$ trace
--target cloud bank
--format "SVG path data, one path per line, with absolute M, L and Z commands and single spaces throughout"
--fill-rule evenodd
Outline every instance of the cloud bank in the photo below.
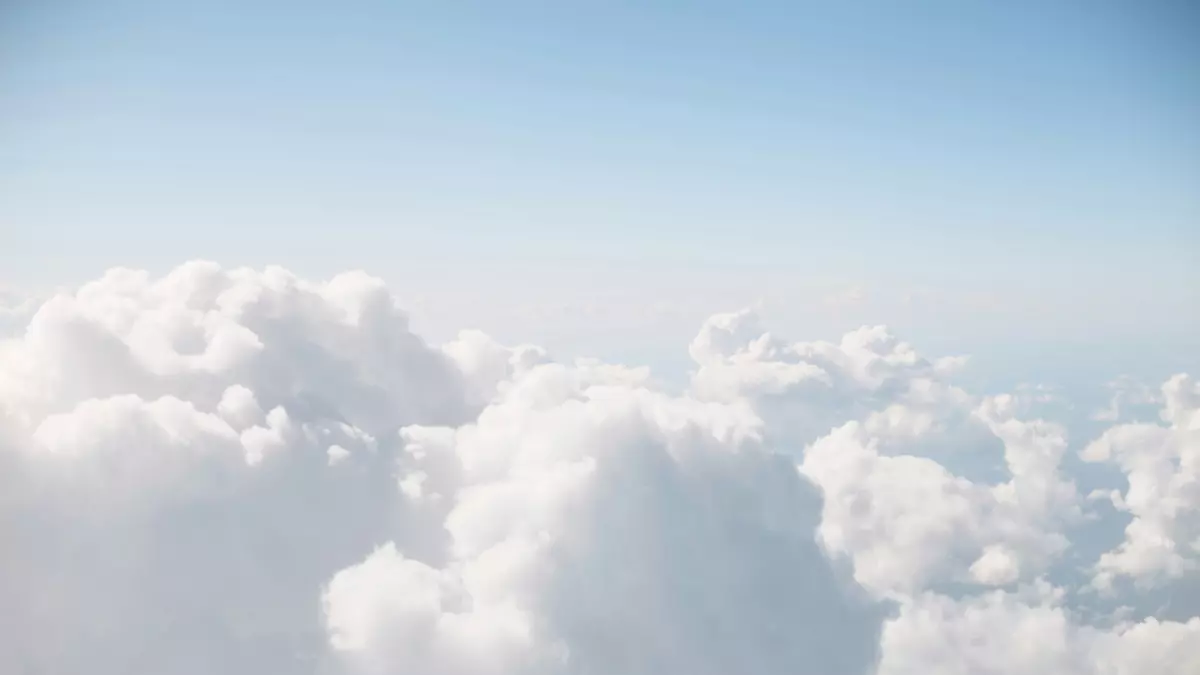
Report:
M 258 271 L 191 262 L 162 277 L 122 269 L 23 311 L 14 336 L 0 343 L 0 666 L 3 672 L 167 673 L 690 674 L 1194 674 L 1200 666 L 1200 386 L 1183 374 L 1136 398 L 1159 406 L 1158 419 L 1126 419 L 1118 402 L 1096 416 L 1110 426 L 1096 438 L 1074 438 L 1043 410 L 1040 389 L 986 395 L 966 390 L 956 381 L 963 357 L 929 358 L 882 327 L 865 327 L 833 341 L 789 342 L 767 332 L 749 310 L 710 318 L 687 350 L 696 364 L 683 392 L 661 386 L 650 370 L 591 360 L 560 362 L 536 346 L 505 346 L 474 330 L 438 346 L 415 336 L 386 286 L 361 272 L 310 283 L 276 267 Z M 1087 469 L 1106 483 L 1085 493 L 1077 474 Z

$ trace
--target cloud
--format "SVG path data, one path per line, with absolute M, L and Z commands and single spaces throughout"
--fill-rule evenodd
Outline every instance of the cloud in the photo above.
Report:
M 688 349 L 697 366 L 691 380 L 691 391 L 700 399 L 722 401 L 750 400 L 767 422 L 766 432 L 774 443 L 798 453 L 805 445 L 840 424 L 884 409 L 889 404 L 943 395 L 956 396 L 957 392 L 940 390 L 945 376 L 951 375 L 966 362 L 960 356 L 929 361 L 882 326 L 864 327 L 846 334 L 838 342 L 787 342 L 763 330 L 754 311 L 747 310 L 710 317 Z
M 898 617 L 888 623 L 883 636 L 883 657 L 878 670 L 879 675 L 916 675 L 920 673 L 986 673 L 998 675 L 1022 675 L 1026 673 L 1129 675 L 1152 673 L 1164 675 L 1188 675 L 1200 668 L 1200 651 L 1195 647 L 1200 636 L 1200 618 L 1181 623 L 1148 619 L 1138 622 L 1122 622 L 1105 629 L 1079 624 L 1063 605 L 1063 591 L 1043 583 L 1011 591 L 994 591 L 960 601 L 932 593 L 919 595 L 904 602 Z
M 319 588 L 336 572 L 391 535 L 411 546 L 435 546 L 438 527 L 417 522 L 397 508 L 394 468 L 399 428 L 412 423 L 462 423 L 474 417 L 465 379 L 452 361 L 408 331 L 405 318 L 379 283 L 361 274 L 343 275 L 323 284 L 309 284 L 282 270 L 223 270 L 211 264 L 193 262 L 155 280 L 141 272 L 119 270 L 40 305 L 19 338 L 0 345 L 0 537 L 6 544 L 0 567 L 0 602 L 6 607 L 0 646 L 9 670 L 17 672 L 310 672 L 325 643 L 319 612 Z
M 1003 394 L 969 392 L 956 381 L 964 357 L 927 357 L 883 327 L 865 327 L 830 341 L 793 342 L 771 335 L 752 311 L 716 315 L 703 324 L 688 350 L 696 366 L 682 392 L 659 386 L 653 371 L 589 359 L 561 362 L 537 346 L 506 346 L 475 330 L 434 346 L 413 333 L 389 288 L 361 272 L 310 283 L 276 267 L 259 271 L 190 262 L 161 277 L 123 269 L 23 309 L 15 336 L 0 343 L 0 666 L 3 672 L 311 673 L 550 674 L 730 673 L 1192 673 L 1200 657 L 1200 605 L 1153 612 L 1147 588 L 1176 589 L 1194 576 L 1198 555 L 1200 391 L 1186 375 L 1163 385 L 1161 423 L 1117 423 L 1088 444 L 1051 418 L 1037 386 Z M 1118 508 L 1080 497 L 1073 474 L 1079 459 L 1114 470 L 1100 491 Z M 1078 546 L 1081 532 L 1100 523 L 1114 534 L 1107 551 Z
M 882 611 L 836 572 L 813 539 L 818 496 L 786 460 L 761 446 L 760 421 L 746 405 L 701 402 L 645 389 L 641 372 L 584 363 L 573 366 L 542 364 L 522 375 L 474 423 L 456 429 L 412 427 L 405 430 L 412 467 L 436 495 L 455 495 L 445 513 L 450 557 L 439 566 L 420 564 L 387 545 L 333 579 L 325 596 L 327 622 L 335 645 L 370 672 L 519 673 L 527 672 L 720 673 L 865 672 L 873 663 Z
M 866 299 L 867 295 L 865 289 L 861 286 L 851 286 L 835 292 L 830 293 L 822 298 L 822 303 L 827 306 L 833 308 L 841 308 L 850 307 L 861 304 Z
M 0 285 L 0 337 L 5 336 L 25 322 L 38 305 L 37 299 L 14 289 Z
M 1159 402 L 1159 398 L 1151 388 L 1125 375 L 1109 383 L 1108 387 L 1112 392 L 1108 406 L 1092 413 L 1092 420 L 1107 422 L 1123 421 L 1129 409 Z
M 1125 474 L 1128 486 L 1124 492 L 1115 492 L 1114 506 L 1134 516 L 1125 530 L 1125 539 L 1117 548 L 1104 554 L 1097 563 L 1095 582 L 1101 588 L 1109 588 L 1116 577 L 1128 577 L 1145 584 L 1200 573 L 1200 385 L 1187 375 L 1177 375 L 1162 386 L 1162 424 L 1132 423 L 1113 426 L 1083 451 L 1085 461 L 1113 463 Z
M 1062 521 L 1075 514 L 1072 486 L 1054 477 L 1056 458 L 1064 446 L 1052 430 L 1028 430 L 1022 422 L 1000 430 L 1006 437 L 1004 454 L 1010 475 L 1007 481 L 980 484 L 954 474 L 933 459 L 906 454 L 881 454 L 882 439 L 852 421 L 817 442 L 806 453 L 800 470 L 822 488 L 825 499 L 820 536 L 830 551 L 852 557 L 858 581 L 884 595 L 907 594 L 941 583 L 1005 585 L 1040 572 L 1069 545 L 1061 531 Z

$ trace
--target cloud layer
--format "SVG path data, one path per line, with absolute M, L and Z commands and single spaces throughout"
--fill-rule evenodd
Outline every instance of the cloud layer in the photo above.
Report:
M 0 350 L 0 669 L 15 672 L 546 674 L 755 673 L 1135 674 L 1200 672 L 1200 386 L 1185 374 L 1169 379 L 1156 396 L 1127 382 L 1120 389 L 1161 406 L 1158 419 L 1130 420 L 1117 403 L 1096 416 L 1111 426 L 1095 439 L 1071 438 L 1062 424 L 1041 414 L 1045 394 L 1033 388 L 1000 395 L 968 392 L 955 380 L 964 358 L 928 358 L 881 327 L 865 327 L 831 342 L 788 342 L 766 332 L 750 311 L 712 317 L 687 349 L 696 364 L 686 390 L 670 391 L 648 370 L 589 360 L 561 363 L 536 346 L 505 346 L 474 330 L 438 347 L 416 336 L 385 285 L 359 272 L 312 284 L 276 267 L 257 271 L 190 262 L 161 278 L 123 269 L 38 305 Z M 1085 494 L 1075 473 L 1087 469 L 1107 482 Z

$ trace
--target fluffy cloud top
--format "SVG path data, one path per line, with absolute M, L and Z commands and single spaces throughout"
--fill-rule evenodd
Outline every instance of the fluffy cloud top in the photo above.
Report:
M 591 360 L 562 363 L 534 346 L 507 347 L 474 330 L 438 347 L 417 337 L 383 283 L 357 272 L 312 284 L 277 268 L 257 271 L 190 262 L 161 278 L 123 269 L 38 305 L 15 336 L 0 344 L 0 658 L 3 672 L 571 674 L 621 674 L 1194 673 L 1200 666 L 1199 606 L 1167 619 L 1139 607 L 1139 595 L 1195 581 L 1200 547 L 1200 388 L 1185 375 L 1164 384 L 1159 424 L 1116 423 L 1077 454 L 1063 425 L 1031 415 L 1034 392 L 979 396 L 955 384 L 963 358 L 928 358 L 881 327 L 859 329 L 831 342 L 786 342 L 764 331 L 751 311 L 712 317 L 689 347 L 696 366 L 686 392 L 659 389 L 650 371 Z M 1070 471 L 1078 459 L 1110 467 L 1115 478 L 1097 500 L 1080 495 Z M 1074 542 L 1099 521 L 1115 533 L 1108 551 L 1081 560 Z
M 1124 424 L 1112 427 L 1087 447 L 1083 454 L 1085 461 L 1114 463 L 1129 477 L 1125 492 L 1113 491 L 1110 498 L 1116 507 L 1131 514 L 1132 519 L 1125 531 L 1125 540 L 1118 548 L 1103 555 L 1097 564 L 1096 584 L 1107 589 L 1116 577 L 1128 577 L 1143 583 L 1197 574 L 1200 569 L 1200 385 L 1187 375 L 1177 375 L 1162 386 L 1162 424 Z

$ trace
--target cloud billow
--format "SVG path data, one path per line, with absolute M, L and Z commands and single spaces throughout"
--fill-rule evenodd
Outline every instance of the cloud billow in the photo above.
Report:
M 1129 478 L 1100 495 L 1080 495 L 1067 468 L 1067 430 L 1033 415 L 1027 392 L 979 396 L 954 383 L 961 358 L 927 359 L 882 327 L 857 330 L 834 342 L 786 342 L 762 330 L 751 312 L 713 316 L 691 345 L 694 378 L 682 394 L 662 391 L 647 370 L 589 360 L 561 364 L 534 346 L 506 347 L 473 330 L 440 347 L 418 338 L 384 284 L 358 272 L 314 284 L 275 267 L 257 271 L 190 262 L 161 277 L 122 269 L 38 305 L 15 338 L 0 343 L 0 630 L 0 671 L 30 672 L 530 674 L 782 673 L 1194 673 L 1200 663 L 1200 618 L 1127 615 L 1138 594 L 1193 580 L 1200 557 L 1200 392 L 1185 375 L 1163 385 L 1160 423 L 1119 420 L 1082 452 L 1084 461 L 1109 464 Z M 1070 558 L 1073 532 L 1116 511 L 1132 517 L 1118 546 L 1079 567 L 1077 587 L 1056 586 L 1048 573 Z M 1072 603 L 1088 594 L 1111 599 L 1111 613 L 1085 619 Z M 974 462 L 995 465 L 991 474 L 966 471 Z

